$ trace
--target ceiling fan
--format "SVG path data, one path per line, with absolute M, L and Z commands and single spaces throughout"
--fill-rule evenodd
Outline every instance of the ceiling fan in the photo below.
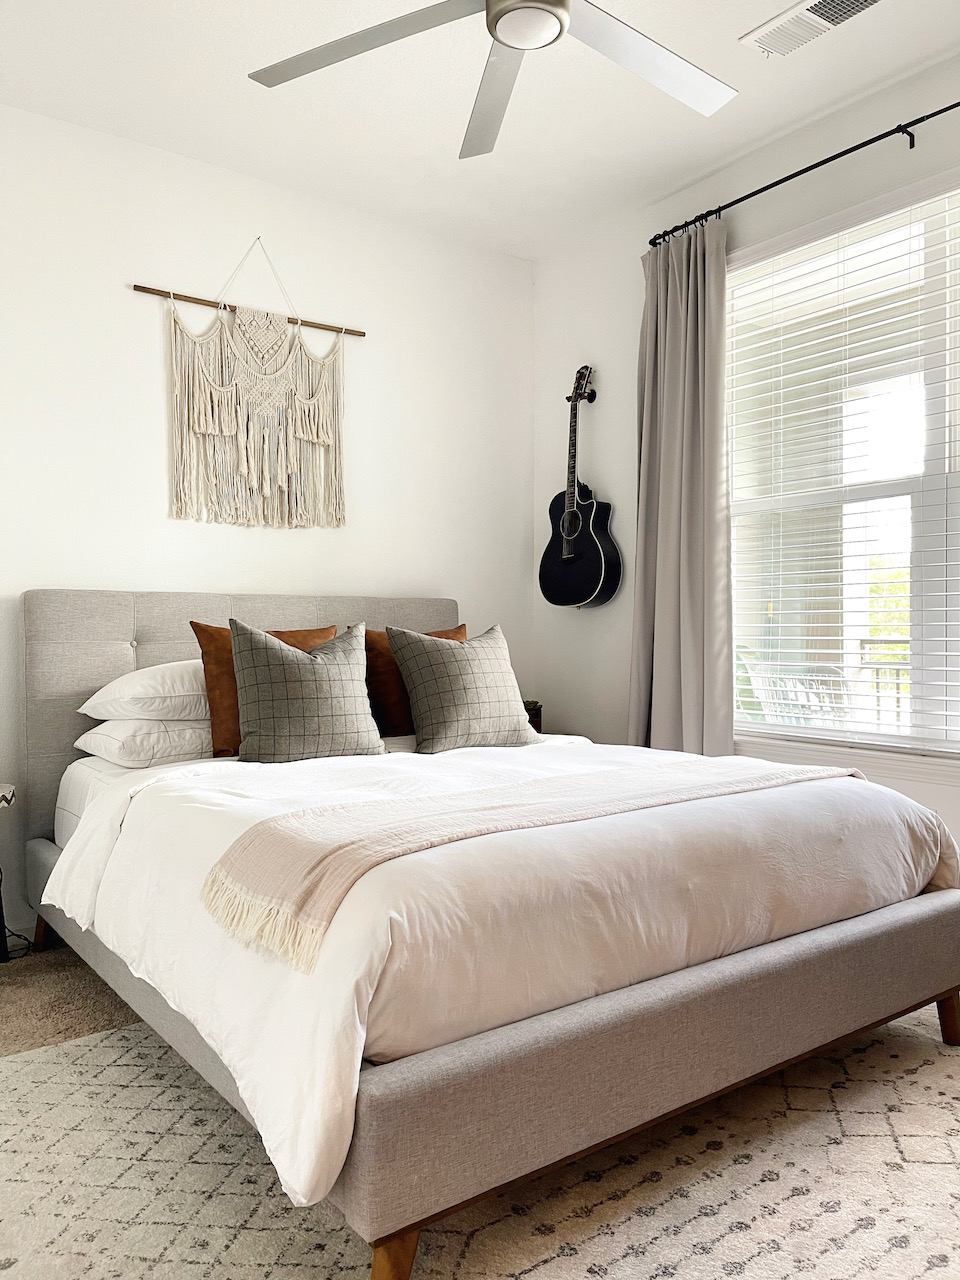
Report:
M 249 74 L 250 78 L 270 88 L 376 48 L 486 10 L 486 24 L 493 41 L 460 153 L 461 160 L 493 151 L 525 52 L 547 47 L 568 34 L 708 117 L 736 95 L 735 90 L 586 0 L 443 0 L 430 6 L 304 52 Z

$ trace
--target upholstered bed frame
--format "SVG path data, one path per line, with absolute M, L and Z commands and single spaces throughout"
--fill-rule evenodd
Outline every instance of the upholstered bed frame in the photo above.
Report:
M 588 1000 L 385 1065 L 367 1066 L 361 1072 L 354 1137 L 345 1166 L 329 1198 L 373 1249 L 373 1280 L 408 1280 L 421 1226 L 469 1202 L 796 1060 L 838 1039 L 937 1000 L 945 1043 L 960 1044 L 960 890 L 938 892 Z M 31 906 L 238 1111 L 248 1116 L 229 1071 L 190 1024 L 97 939 L 52 907 L 39 907 L 43 886 L 59 854 L 52 838 L 58 779 L 77 755 L 71 744 L 90 722 L 75 712 L 79 703 L 112 678 L 141 666 L 198 656 L 189 619 L 224 625 L 231 615 L 256 626 L 287 629 L 356 622 L 431 630 L 457 625 L 454 600 L 310 597 L 40 590 L 23 596 L 26 758 L 27 885 Z

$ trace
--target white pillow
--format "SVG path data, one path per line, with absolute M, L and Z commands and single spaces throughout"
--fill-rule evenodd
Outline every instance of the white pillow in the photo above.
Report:
M 210 716 L 202 662 L 200 658 L 145 667 L 118 677 L 89 698 L 78 710 L 94 719 L 202 720 Z
M 79 749 L 118 765 L 135 769 L 168 762 L 186 761 L 212 757 L 212 739 L 209 719 L 183 720 L 129 719 L 110 719 L 86 732 L 73 744 Z

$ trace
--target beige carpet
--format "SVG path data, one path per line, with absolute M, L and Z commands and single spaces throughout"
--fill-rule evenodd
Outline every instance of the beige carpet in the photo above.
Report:
M 38 1047 L 60 1043 L 96 1032 L 125 1026 L 138 1021 L 137 1015 L 67 946 L 60 944 L 51 950 L 33 953 L 0 966 L 0 1056 L 14 1054 Z
M 960 1277 L 960 1051 L 939 1044 L 935 1016 L 925 1011 L 672 1121 L 618 1146 L 451 1218 L 424 1233 L 415 1280 L 721 1280 L 735 1275 L 751 1280 L 912 1280 Z M 370 1251 L 324 1206 L 298 1211 L 284 1198 L 256 1136 L 215 1093 L 145 1026 L 141 1024 L 0 1060 L 0 1272 L 14 1280 L 342 1280 L 367 1276 Z

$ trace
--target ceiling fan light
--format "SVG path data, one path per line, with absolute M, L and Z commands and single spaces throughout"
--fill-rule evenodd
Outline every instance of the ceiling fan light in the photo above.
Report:
M 508 11 L 499 20 L 496 27 L 496 37 L 500 42 L 516 49 L 527 50 L 542 48 L 554 42 L 562 33 L 562 26 L 556 15 L 548 10 L 531 7 L 523 7 Z
M 554 43 L 568 28 L 570 17 L 570 0 L 486 0 L 487 27 L 494 39 L 502 45 L 519 50 L 539 49 Z

